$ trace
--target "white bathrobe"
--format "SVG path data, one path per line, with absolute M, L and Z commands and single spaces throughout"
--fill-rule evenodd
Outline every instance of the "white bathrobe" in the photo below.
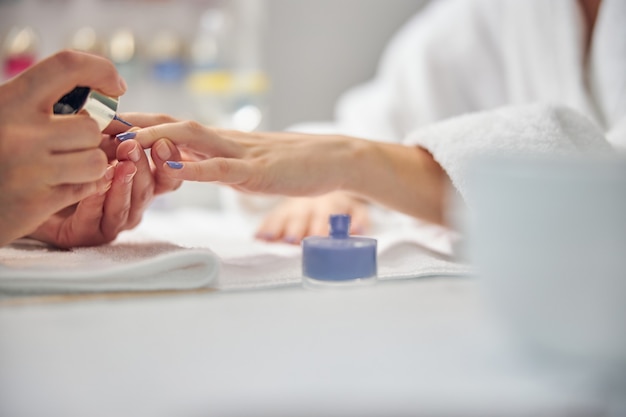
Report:
M 611 146 L 626 148 L 626 0 L 603 0 L 595 26 L 589 58 L 584 57 L 585 26 L 581 8 L 576 0 L 434 0 L 399 31 L 384 53 L 375 79 L 346 93 L 338 103 L 335 122 L 322 128 L 369 139 L 417 144 L 428 149 L 447 172 L 463 196 L 467 164 L 472 158 L 487 153 L 552 153 L 571 150 L 598 152 L 611 151 Z

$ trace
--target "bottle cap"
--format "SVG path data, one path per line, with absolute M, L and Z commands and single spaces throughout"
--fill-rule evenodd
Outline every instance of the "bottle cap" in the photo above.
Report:
M 54 105 L 53 110 L 54 114 L 74 114 L 84 110 L 97 122 L 101 132 L 116 118 L 116 111 L 118 106 L 119 100 L 116 98 L 109 97 L 90 89 L 89 87 L 77 87 L 64 96 Z
M 330 226 L 330 237 L 324 237 L 313 236 L 305 238 L 302 243 L 303 251 L 303 276 L 310 279 L 333 282 L 345 282 L 373 278 L 377 276 L 377 260 L 376 256 L 377 240 L 370 238 L 349 236 L 350 220 L 350 215 L 331 215 L 329 220 Z

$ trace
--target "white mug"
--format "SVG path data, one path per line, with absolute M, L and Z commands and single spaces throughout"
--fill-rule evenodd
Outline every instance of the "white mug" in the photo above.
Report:
M 533 351 L 545 353 L 579 364 L 589 364 L 600 367 L 626 367 L 626 160 L 621 158 L 525 158 L 497 158 L 475 161 L 468 183 L 468 252 L 475 265 L 489 302 L 514 335 Z

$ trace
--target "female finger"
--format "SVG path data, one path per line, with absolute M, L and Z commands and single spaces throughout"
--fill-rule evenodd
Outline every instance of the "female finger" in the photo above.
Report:
M 224 158 L 213 158 L 204 161 L 196 162 L 188 162 L 168 161 L 163 166 L 165 173 L 175 179 L 195 181 L 218 182 L 229 185 L 243 185 L 243 189 L 247 191 L 261 191 L 245 185 L 250 181 L 252 169 L 247 163 L 239 160 Z
M 50 185 L 67 184 L 78 184 L 95 181 L 101 178 L 105 173 L 108 163 L 105 153 L 97 148 L 69 153 L 54 154 L 49 157 L 46 165 L 41 169 L 46 171 L 44 177 Z
M 185 121 L 187 122 L 168 123 L 142 129 L 136 132 L 130 139 L 134 138 L 145 148 L 151 148 L 157 140 L 165 138 L 168 139 L 177 146 L 185 146 L 197 152 L 201 152 L 209 156 L 224 156 L 229 157 L 241 155 L 241 149 L 235 142 L 222 139 L 214 130 L 206 127 L 194 121 Z
M 112 62 L 105 58 L 82 52 L 66 50 L 57 53 L 39 62 L 28 70 L 17 76 L 15 82 L 23 86 L 24 96 L 24 101 L 43 112 L 51 113 L 53 105 L 62 97 L 77 86 L 85 86 L 99 91 L 106 95 L 116 97 L 122 95 L 126 90 L 126 84 L 120 76 Z
M 181 156 L 180 152 L 176 146 L 168 140 L 162 139 L 155 143 L 151 150 L 151 157 L 155 165 L 154 179 L 155 185 L 154 193 L 159 194 L 179 188 L 182 183 L 180 179 L 173 178 L 172 176 L 168 175 L 164 167 L 167 161 L 181 161 Z
M 168 115 L 164 114 L 140 113 L 135 112 L 133 113 L 124 113 L 120 115 L 123 119 L 129 122 L 134 126 L 142 128 L 147 127 L 169 123 L 179 122 L 180 120 Z
M 115 174 L 104 204 L 104 213 L 102 221 L 102 230 L 103 236 L 107 239 L 113 239 L 120 232 L 125 229 L 128 222 L 128 217 L 131 209 L 131 205 L 133 184 L 133 179 L 137 171 L 135 164 L 130 161 L 124 161 L 117 164 L 115 168 Z
M 102 177 L 96 181 L 72 184 L 61 184 L 54 187 L 52 195 L 54 196 L 52 203 L 54 207 L 51 207 L 51 212 L 55 212 L 63 208 L 73 205 L 90 196 L 100 193 L 105 193 L 112 185 L 112 181 L 114 173 L 113 167 L 108 167 Z
M 144 151 L 136 141 L 128 141 L 120 144 L 117 151 L 117 158 L 120 162 L 125 161 L 130 161 L 134 163 L 136 168 L 136 173 L 132 180 L 131 199 L 130 210 L 128 216 L 128 224 L 133 225 L 138 224 L 141 218 L 143 213 L 154 197 L 155 181 L 148 159 Z
M 53 152 L 64 152 L 82 150 L 98 147 L 102 139 L 102 136 L 96 122 L 91 118 L 85 115 L 66 115 L 51 117 L 49 126 L 46 128 L 47 144 L 47 148 Z

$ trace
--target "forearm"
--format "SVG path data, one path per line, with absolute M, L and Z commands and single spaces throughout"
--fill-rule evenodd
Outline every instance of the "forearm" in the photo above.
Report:
M 450 184 L 448 176 L 438 163 L 434 160 L 431 154 L 423 148 L 396 144 L 356 140 L 353 145 L 353 156 L 347 165 L 353 165 L 352 175 L 348 175 L 346 182 L 342 185 L 342 189 L 353 192 L 400 212 L 439 224 L 445 224 L 445 212 L 446 198 Z

